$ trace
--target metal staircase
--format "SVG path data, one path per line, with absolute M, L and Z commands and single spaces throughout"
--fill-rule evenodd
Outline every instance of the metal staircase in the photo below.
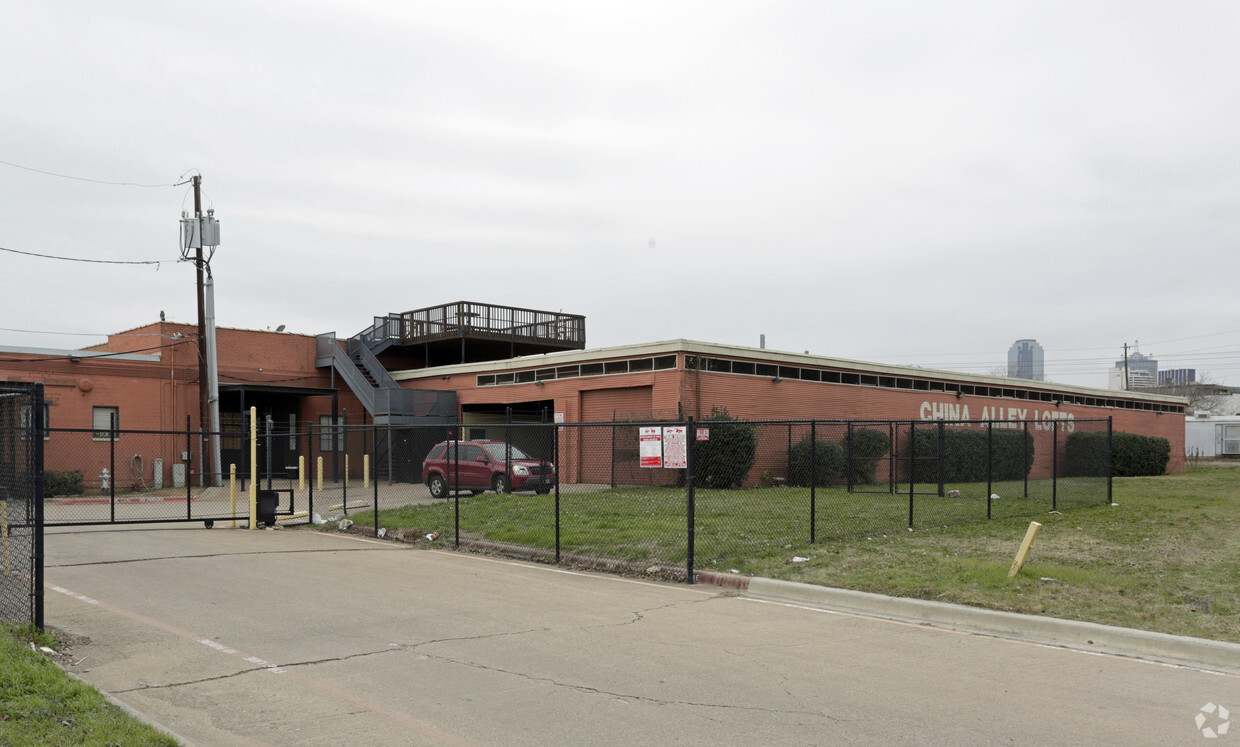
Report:
M 421 423 L 451 422 L 455 420 L 456 410 L 455 392 L 407 389 L 401 388 L 375 355 L 400 342 L 400 315 L 392 314 L 385 317 L 375 317 L 375 324 L 341 344 L 334 333 L 318 334 L 316 346 L 316 367 L 331 367 L 343 380 L 369 413 L 376 425 L 399 425 Z

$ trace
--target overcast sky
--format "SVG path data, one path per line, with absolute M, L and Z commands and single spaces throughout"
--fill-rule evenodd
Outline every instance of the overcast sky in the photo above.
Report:
M 7 3 L 0 33 L 0 162 L 0 185 L 0 345 L 76 348 L 159 318 L 195 323 L 194 269 L 178 262 L 178 218 L 194 205 L 189 186 L 169 186 L 198 172 L 223 233 L 213 264 L 220 326 L 355 335 L 377 315 L 466 300 L 584 314 L 589 348 L 681 338 L 774 349 L 984 373 L 1005 367 L 1008 347 L 1018 338 L 1036 338 L 1046 350 L 1048 379 L 1103 388 L 1125 341 L 1158 358 L 1162 368 L 1192 367 L 1216 381 L 1240 386 L 1240 136 L 1240 4 L 1233 2 L 562 2 L 212 2 L 30 2 Z M 160 266 L 85 264 L 18 255 L 14 251 L 113 261 L 163 260 Z

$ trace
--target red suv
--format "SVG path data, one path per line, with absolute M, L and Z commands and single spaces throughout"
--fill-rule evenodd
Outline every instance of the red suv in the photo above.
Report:
M 557 478 L 554 463 L 529 456 L 517 447 L 501 441 L 483 440 L 469 440 L 456 442 L 441 442 L 433 447 L 423 463 L 422 479 L 435 499 L 448 497 L 449 487 L 474 493 L 492 490 L 498 493 L 522 490 L 532 490 L 541 494 L 547 493 L 555 486 Z

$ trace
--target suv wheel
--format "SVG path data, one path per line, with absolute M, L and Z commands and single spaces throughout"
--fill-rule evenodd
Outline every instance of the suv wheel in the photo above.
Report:
M 437 474 L 434 474 L 429 477 L 428 484 L 429 490 L 432 498 L 445 498 L 447 495 L 447 488 L 443 477 Z
M 496 493 L 505 493 L 509 492 L 509 487 L 506 475 L 501 474 L 494 476 L 493 484 L 493 488 Z

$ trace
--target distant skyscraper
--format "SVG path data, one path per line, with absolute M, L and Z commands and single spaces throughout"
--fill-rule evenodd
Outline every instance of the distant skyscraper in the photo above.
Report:
M 1158 382 L 1160 386 L 1178 386 L 1182 387 L 1195 383 L 1195 369 L 1171 369 L 1158 372 Z
M 1128 387 L 1124 385 L 1125 360 L 1117 360 L 1110 374 L 1108 388 L 1117 390 L 1132 389 L 1137 389 L 1157 386 L 1159 382 L 1158 361 L 1154 357 L 1135 352 L 1128 354 L 1127 364 L 1128 380 Z
M 1044 381 L 1044 354 L 1043 349 L 1037 341 L 1032 339 L 1022 339 L 1015 342 L 1008 351 L 1008 377 L 1017 378 L 1039 381 Z

